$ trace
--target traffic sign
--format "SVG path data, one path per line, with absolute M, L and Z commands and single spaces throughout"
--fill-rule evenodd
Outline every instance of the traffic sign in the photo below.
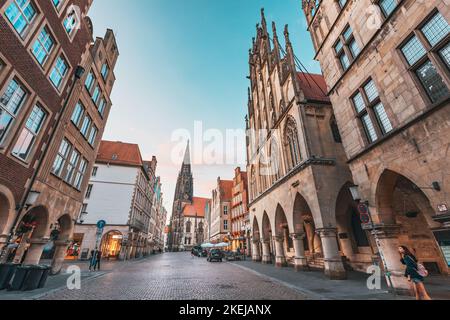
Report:
M 358 204 L 358 210 L 360 217 L 361 222 L 364 224 L 366 224 L 370 223 L 369 209 L 368 208 L 366 204 L 362 203 Z
M 105 226 L 106 225 L 106 221 L 103 220 L 99 220 L 97 223 L 97 228 L 99 229 L 103 229 Z

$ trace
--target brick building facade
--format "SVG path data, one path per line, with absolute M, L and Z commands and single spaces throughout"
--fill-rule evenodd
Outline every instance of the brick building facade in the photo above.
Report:
M 45 248 L 52 261 L 53 272 L 59 272 L 73 230 L 74 222 L 81 210 L 82 201 L 97 150 L 109 113 L 111 102 L 109 98 L 115 79 L 113 71 L 119 54 L 113 33 L 109 29 L 103 39 L 99 38 L 94 41 L 92 21 L 86 16 L 92 1 L 84 0 L 56 2 L 52 1 L 9 1 L 0 1 L 0 29 L 2 41 L 0 56 L 2 66 L 0 70 L 1 117 L 0 184 L 2 203 L 0 215 L 0 239 L 4 244 L 12 227 L 16 226 L 15 241 L 19 244 L 14 258 L 15 262 L 38 263 Z M 26 205 L 26 190 L 37 196 L 33 204 Z
M 243 252 L 249 253 L 250 247 L 250 222 L 248 206 L 248 184 L 247 173 L 239 168 L 235 168 L 235 176 L 233 180 L 232 198 L 231 205 L 231 224 L 232 244 L 231 248 L 234 252 L 239 248 Z

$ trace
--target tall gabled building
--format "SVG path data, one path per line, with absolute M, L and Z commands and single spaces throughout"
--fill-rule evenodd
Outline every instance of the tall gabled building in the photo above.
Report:
M 338 231 L 338 221 L 353 221 L 358 218 L 348 188 L 352 180 L 336 125 L 331 104 L 326 94 L 327 90 L 323 75 L 302 73 L 291 43 L 287 26 L 284 31 L 285 47 L 279 44 L 275 23 L 270 36 L 263 11 L 261 24 L 257 26 L 257 34 L 250 52 L 249 62 L 250 70 L 250 82 L 247 129 L 253 134 L 248 141 L 248 146 L 249 206 L 253 235 L 252 253 L 254 260 L 261 260 L 265 263 L 275 262 L 278 267 L 293 263 L 297 269 L 320 268 L 332 279 L 345 279 L 346 274 L 337 238 L 348 248 L 357 245 L 363 254 L 352 257 L 351 265 L 358 267 L 357 259 L 370 262 L 371 253 L 360 225 L 347 223 Z M 361 239 L 355 245 L 352 239 Z

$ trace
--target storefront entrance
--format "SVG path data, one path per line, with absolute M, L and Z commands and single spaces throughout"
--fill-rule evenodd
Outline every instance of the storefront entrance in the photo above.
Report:
M 104 236 L 102 240 L 101 247 L 102 255 L 104 258 L 111 259 L 118 259 L 121 250 L 123 237 L 122 233 L 118 231 L 111 231 L 104 235 Z

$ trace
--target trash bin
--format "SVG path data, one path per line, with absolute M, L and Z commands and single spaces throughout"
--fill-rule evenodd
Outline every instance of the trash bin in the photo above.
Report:
M 38 289 L 44 288 L 51 270 L 51 267 L 46 265 L 41 266 L 43 269 L 43 273 L 38 286 Z
M 17 291 L 22 290 L 22 288 L 29 272 L 31 270 L 31 266 L 20 266 L 18 267 L 17 267 L 13 277 L 12 282 L 10 286 L 8 286 L 8 291 Z
M 11 280 L 12 276 L 13 276 L 15 271 L 18 266 L 17 264 L 7 263 L 9 264 L 0 264 L 0 290 L 2 290 L 6 289 Z
M 21 290 L 26 291 L 31 291 L 37 289 L 40 283 L 42 277 L 45 270 L 45 268 L 39 265 L 31 265 L 29 271 L 21 289 Z

